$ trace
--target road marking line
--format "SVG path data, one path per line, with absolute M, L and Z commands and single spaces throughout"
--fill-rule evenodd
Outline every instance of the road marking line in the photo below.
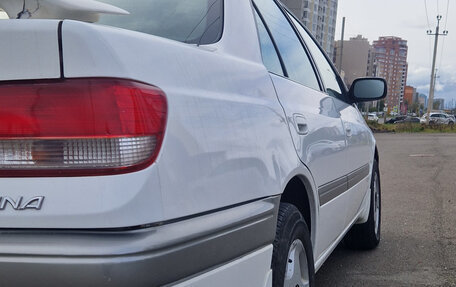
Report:
M 413 154 L 409 155 L 409 157 L 433 157 L 436 155 L 432 154 Z

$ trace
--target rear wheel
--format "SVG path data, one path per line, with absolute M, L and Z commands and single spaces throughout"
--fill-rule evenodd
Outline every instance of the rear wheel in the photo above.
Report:
M 278 222 L 274 244 L 272 264 L 273 274 L 273 287 L 303 287 L 314 286 L 314 265 L 312 249 L 309 232 L 307 225 L 298 209 L 294 205 L 287 203 L 281 203 L 278 216 Z
M 368 220 L 366 223 L 354 225 L 350 231 L 347 234 L 344 241 L 347 247 L 355 249 L 365 249 L 363 250 L 373 249 L 378 246 L 380 241 L 381 227 L 381 190 L 378 163 L 375 159 L 374 163 L 371 181 L 371 200 Z

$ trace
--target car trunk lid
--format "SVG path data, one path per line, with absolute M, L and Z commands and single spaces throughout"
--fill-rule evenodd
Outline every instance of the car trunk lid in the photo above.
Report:
M 0 81 L 24 80 L 39 79 L 53 79 L 61 77 L 61 71 L 59 41 L 59 36 L 58 32 L 59 26 L 59 21 L 53 20 L 2 20 L 0 27 Z

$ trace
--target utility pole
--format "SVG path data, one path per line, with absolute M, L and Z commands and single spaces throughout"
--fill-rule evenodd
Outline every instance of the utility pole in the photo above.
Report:
M 435 68 L 437 52 L 438 42 L 438 37 L 440 36 L 444 36 L 448 35 L 448 31 L 443 31 L 443 33 L 439 34 L 439 28 L 440 21 L 442 18 L 441 14 L 437 16 L 437 21 L 436 32 L 433 34 L 431 30 L 427 30 L 427 34 L 435 36 L 434 50 L 433 57 L 432 68 L 431 72 L 430 87 L 428 103 L 427 114 L 427 123 L 429 123 L 429 119 L 431 111 L 433 107 L 434 94 L 435 84 Z
M 340 51 L 339 68 L 339 73 L 343 72 L 342 71 L 342 63 L 343 53 L 344 39 L 345 21 L 345 17 L 343 17 L 342 24 L 341 41 Z
M 435 72 L 433 84 L 434 89 L 435 91 L 436 81 L 437 79 L 441 77 L 439 76 L 438 75 L 438 69 L 435 69 Z M 435 105 L 433 105 L 432 108 L 434 108 L 433 106 Z M 440 107 L 440 105 L 438 106 Z M 440 110 L 440 108 L 438 109 Z
M 382 123 L 386 123 L 387 113 L 388 109 L 387 107 L 387 103 L 385 99 L 384 104 L 383 114 L 384 122 Z

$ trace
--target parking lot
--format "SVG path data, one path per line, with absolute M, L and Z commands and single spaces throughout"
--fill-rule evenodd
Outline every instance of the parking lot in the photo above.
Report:
M 339 246 L 316 275 L 317 286 L 456 286 L 456 134 L 376 134 L 380 156 L 380 164 L 382 188 L 382 240 L 378 249 L 371 251 L 352 251 Z

